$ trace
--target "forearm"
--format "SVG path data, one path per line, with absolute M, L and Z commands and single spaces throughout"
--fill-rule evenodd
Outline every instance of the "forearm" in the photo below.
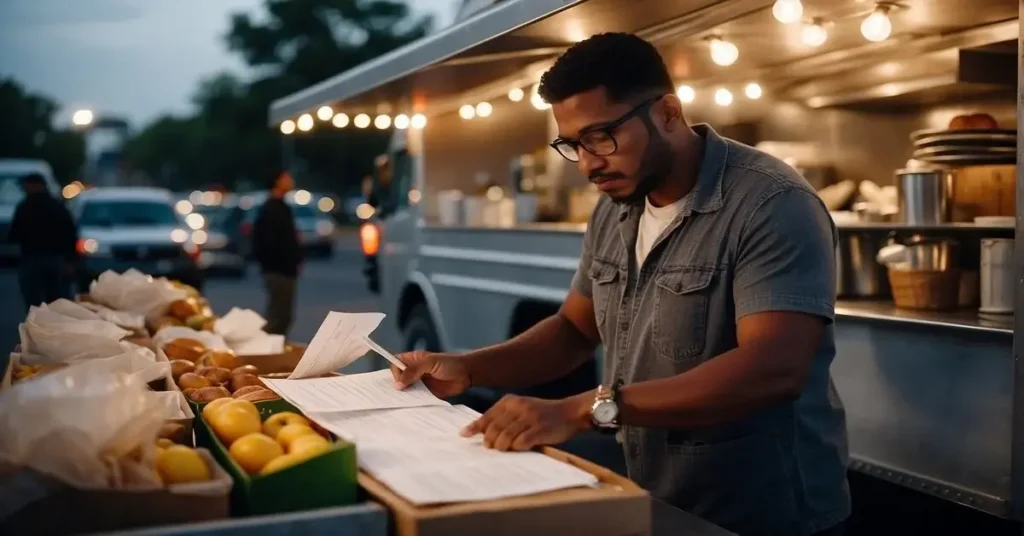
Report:
M 467 353 L 463 357 L 469 369 L 472 385 L 477 386 L 514 389 L 540 384 L 562 377 L 592 357 L 595 347 L 570 321 L 560 314 L 555 314 L 538 323 L 523 333 L 503 343 Z
M 720 355 L 683 374 L 624 386 L 621 391 L 621 422 L 626 425 L 641 427 L 692 428 L 718 425 L 742 418 L 773 405 L 797 397 L 807 376 L 804 370 L 787 366 L 772 358 L 772 349 L 755 347 L 749 348 L 738 348 Z

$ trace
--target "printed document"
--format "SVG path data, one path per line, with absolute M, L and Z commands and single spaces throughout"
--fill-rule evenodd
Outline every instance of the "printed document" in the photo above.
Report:
M 300 361 L 290 375 L 289 379 L 309 378 L 321 375 L 344 368 L 368 352 L 370 348 L 364 339 L 377 328 L 385 317 L 384 313 L 342 313 L 333 311 L 328 314 L 305 351 Z
M 536 452 L 501 452 L 485 448 L 479 435 L 467 439 L 458 435 L 462 428 L 481 415 L 468 407 L 448 405 L 374 411 L 306 413 L 309 417 L 326 429 L 357 444 L 359 466 L 408 500 L 419 505 L 454 502 L 490 500 L 573 487 L 596 485 L 597 479 L 593 475 L 569 465 Z
M 362 411 L 437 405 L 446 406 L 450 404 L 433 395 L 420 381 L 403 390 L 396 390 L 390 369 L 376 372 L 320 378 L 303 379 L 299 380 L 261 378 L 266 386 L 305 413 Z

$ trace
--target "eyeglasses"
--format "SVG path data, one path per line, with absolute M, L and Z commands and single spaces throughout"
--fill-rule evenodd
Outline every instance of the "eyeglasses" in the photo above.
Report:
M 579 147 L 596 156 L 608 156 L 614 154 L 618 147 L 613 132 L 627 121 L 645 111 L 653 104 L 663 97 L 659 96 L 645 101 L 617 119 L 607 124 L 584 131 L 577 139 L 557 138 L 549 145 L 563 157 L 571 162 L 579 162 Z

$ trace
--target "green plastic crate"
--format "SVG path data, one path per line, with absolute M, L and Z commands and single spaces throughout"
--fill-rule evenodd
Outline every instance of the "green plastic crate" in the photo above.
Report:
M 265 476 L 249 475 L 233 461 L 228 452 L 228 448 L 219 440 L 203 418 L 201 412 L 205 404 L 195 405 L 196 414 L 195 433 L 197 445 L 208 448 L 217 460 L 232 476 L 235 482 L 232 492 L 232 515 L 262 515 L 354 504 L 358 501 L 357 465 L 355 444 L 335 437 L 333 449 L 299 464 Z M 275 413 L 286 411 L 301 412 L 283 399 L 255 403 L 263 420 Z

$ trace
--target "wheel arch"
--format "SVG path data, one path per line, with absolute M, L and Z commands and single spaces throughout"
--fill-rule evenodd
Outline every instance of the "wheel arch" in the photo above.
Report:
M 443 351 L 449 351 L 451 348 L 437 296 L 432 285 L 427 277 L 420 272 L 411 272 L 408 279 L 399 296 L 397 307 L 397 326 L 399 331 L 403 331 L 407 324 L 411 312 L 417 304 L 425 304 Z

